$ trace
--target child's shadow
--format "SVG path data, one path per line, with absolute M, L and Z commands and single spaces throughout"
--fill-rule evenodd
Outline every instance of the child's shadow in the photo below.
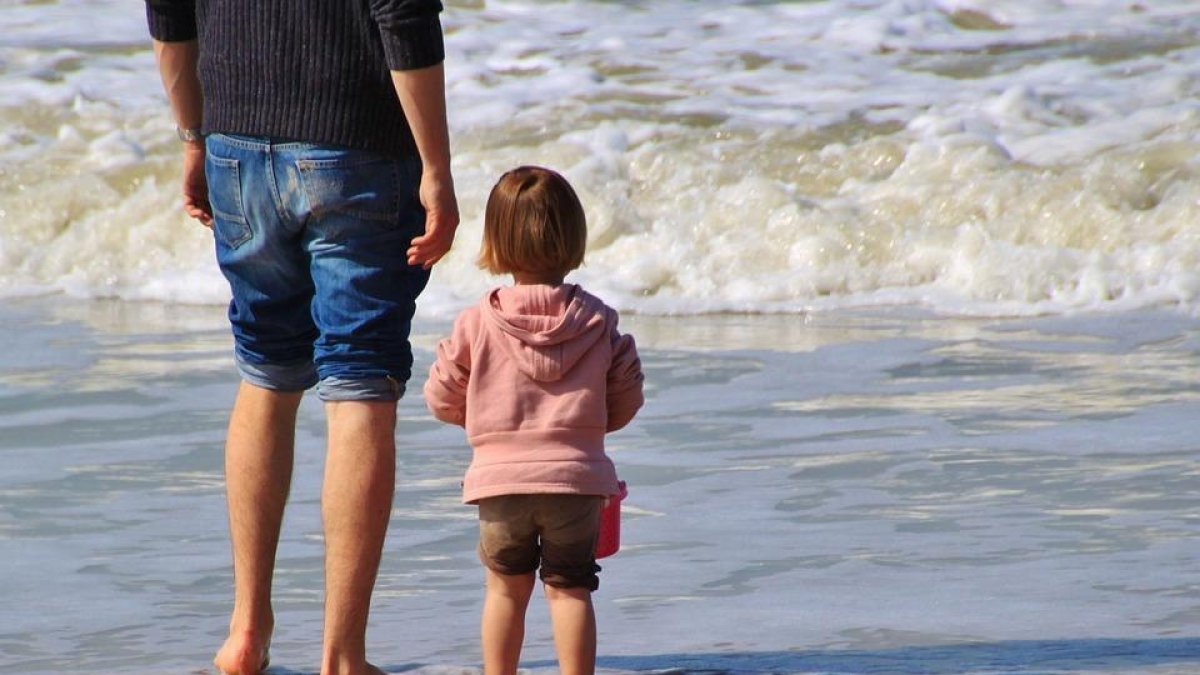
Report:
M 890 648 L 874 650 L 849 649 L 804 650 L 765 652 L 699 653 L 634 656 L 601 656 L 596 663 L 600 669 L 688 673 L 794 673 L 817 672 L 835 674 L 898 673 L 928 675 L 952 675 L 979 671 L 996 673 L 1117 671 L 1174 664 L 1196 664 L 1196 672 L 1200 672 L 1200 637 L 1153 639 L 1107 639 L 1018 640 Z M 533 668 L 555 668 L 553 662 L 523 664 Z

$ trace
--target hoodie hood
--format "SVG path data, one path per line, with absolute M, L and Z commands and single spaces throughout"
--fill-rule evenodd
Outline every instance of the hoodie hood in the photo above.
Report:
M 557 285 L 518 285 L 495 289 L 487 294 L 481 303 L 482 315 L 488 330 L 498 331 L 505 350 L 524 374 L 537 381 L 552 382 L 562 379 L 606 332 L 608 308 L 598 299 L 572 284 Z

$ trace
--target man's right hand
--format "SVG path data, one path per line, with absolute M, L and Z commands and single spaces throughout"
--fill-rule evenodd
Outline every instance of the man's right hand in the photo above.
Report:
M 429 269 L 449 252 L 460 220 L 451 172 L 446 171 L 427 171 L 423 173 L 419 191 L 420 200 L 426 211 L 426 221 L 424 234 L 414 238 L 407 252 L 409 265 L 420 265 L 425 269 Z
M 425 233 L 413 239 L 407 254 L 407 263 L 429 269 L 450 250 L 459 220 L 459 216 L 450 166 L 450 153 L 445 100 L 444 65 L 440 63 L 425 68 L 392 71 L 393 84 L 403 109 L 424 167 L 419 190 L 420 201 L 427 211 Z

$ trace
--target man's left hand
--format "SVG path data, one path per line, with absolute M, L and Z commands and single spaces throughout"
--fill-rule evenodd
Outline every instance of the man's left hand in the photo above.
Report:
M 183 145 L 183 170 L 182 189 L 184 209 L 189 216 L 198 220 L 205 226 L 211 229 L 213 220 L 205 171 L 205 148 L 202 143 L 186 142 Z

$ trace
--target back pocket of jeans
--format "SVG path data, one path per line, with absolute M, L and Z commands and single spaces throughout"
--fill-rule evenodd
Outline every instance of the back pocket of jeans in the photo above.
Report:
M 252 234 L 245 215 L 242 196 L 239 160 L 215 156 L 210 153 L 206 158 L 206 178 L 208 182 L 210 204 L 213 210 L 215 234 L 229 247 L 235 248 L 251 238 Z
M 397 162 L 392 159 L 362 152 L 348 151 L 342 157 L 297 160 L 296 165 L 300 172 L 303 189 L 311 215 L 318 217 L 332 213 L 339 213 L 362 219 L 393 223 L 397 221 L 399 203 L 400 177 Z

